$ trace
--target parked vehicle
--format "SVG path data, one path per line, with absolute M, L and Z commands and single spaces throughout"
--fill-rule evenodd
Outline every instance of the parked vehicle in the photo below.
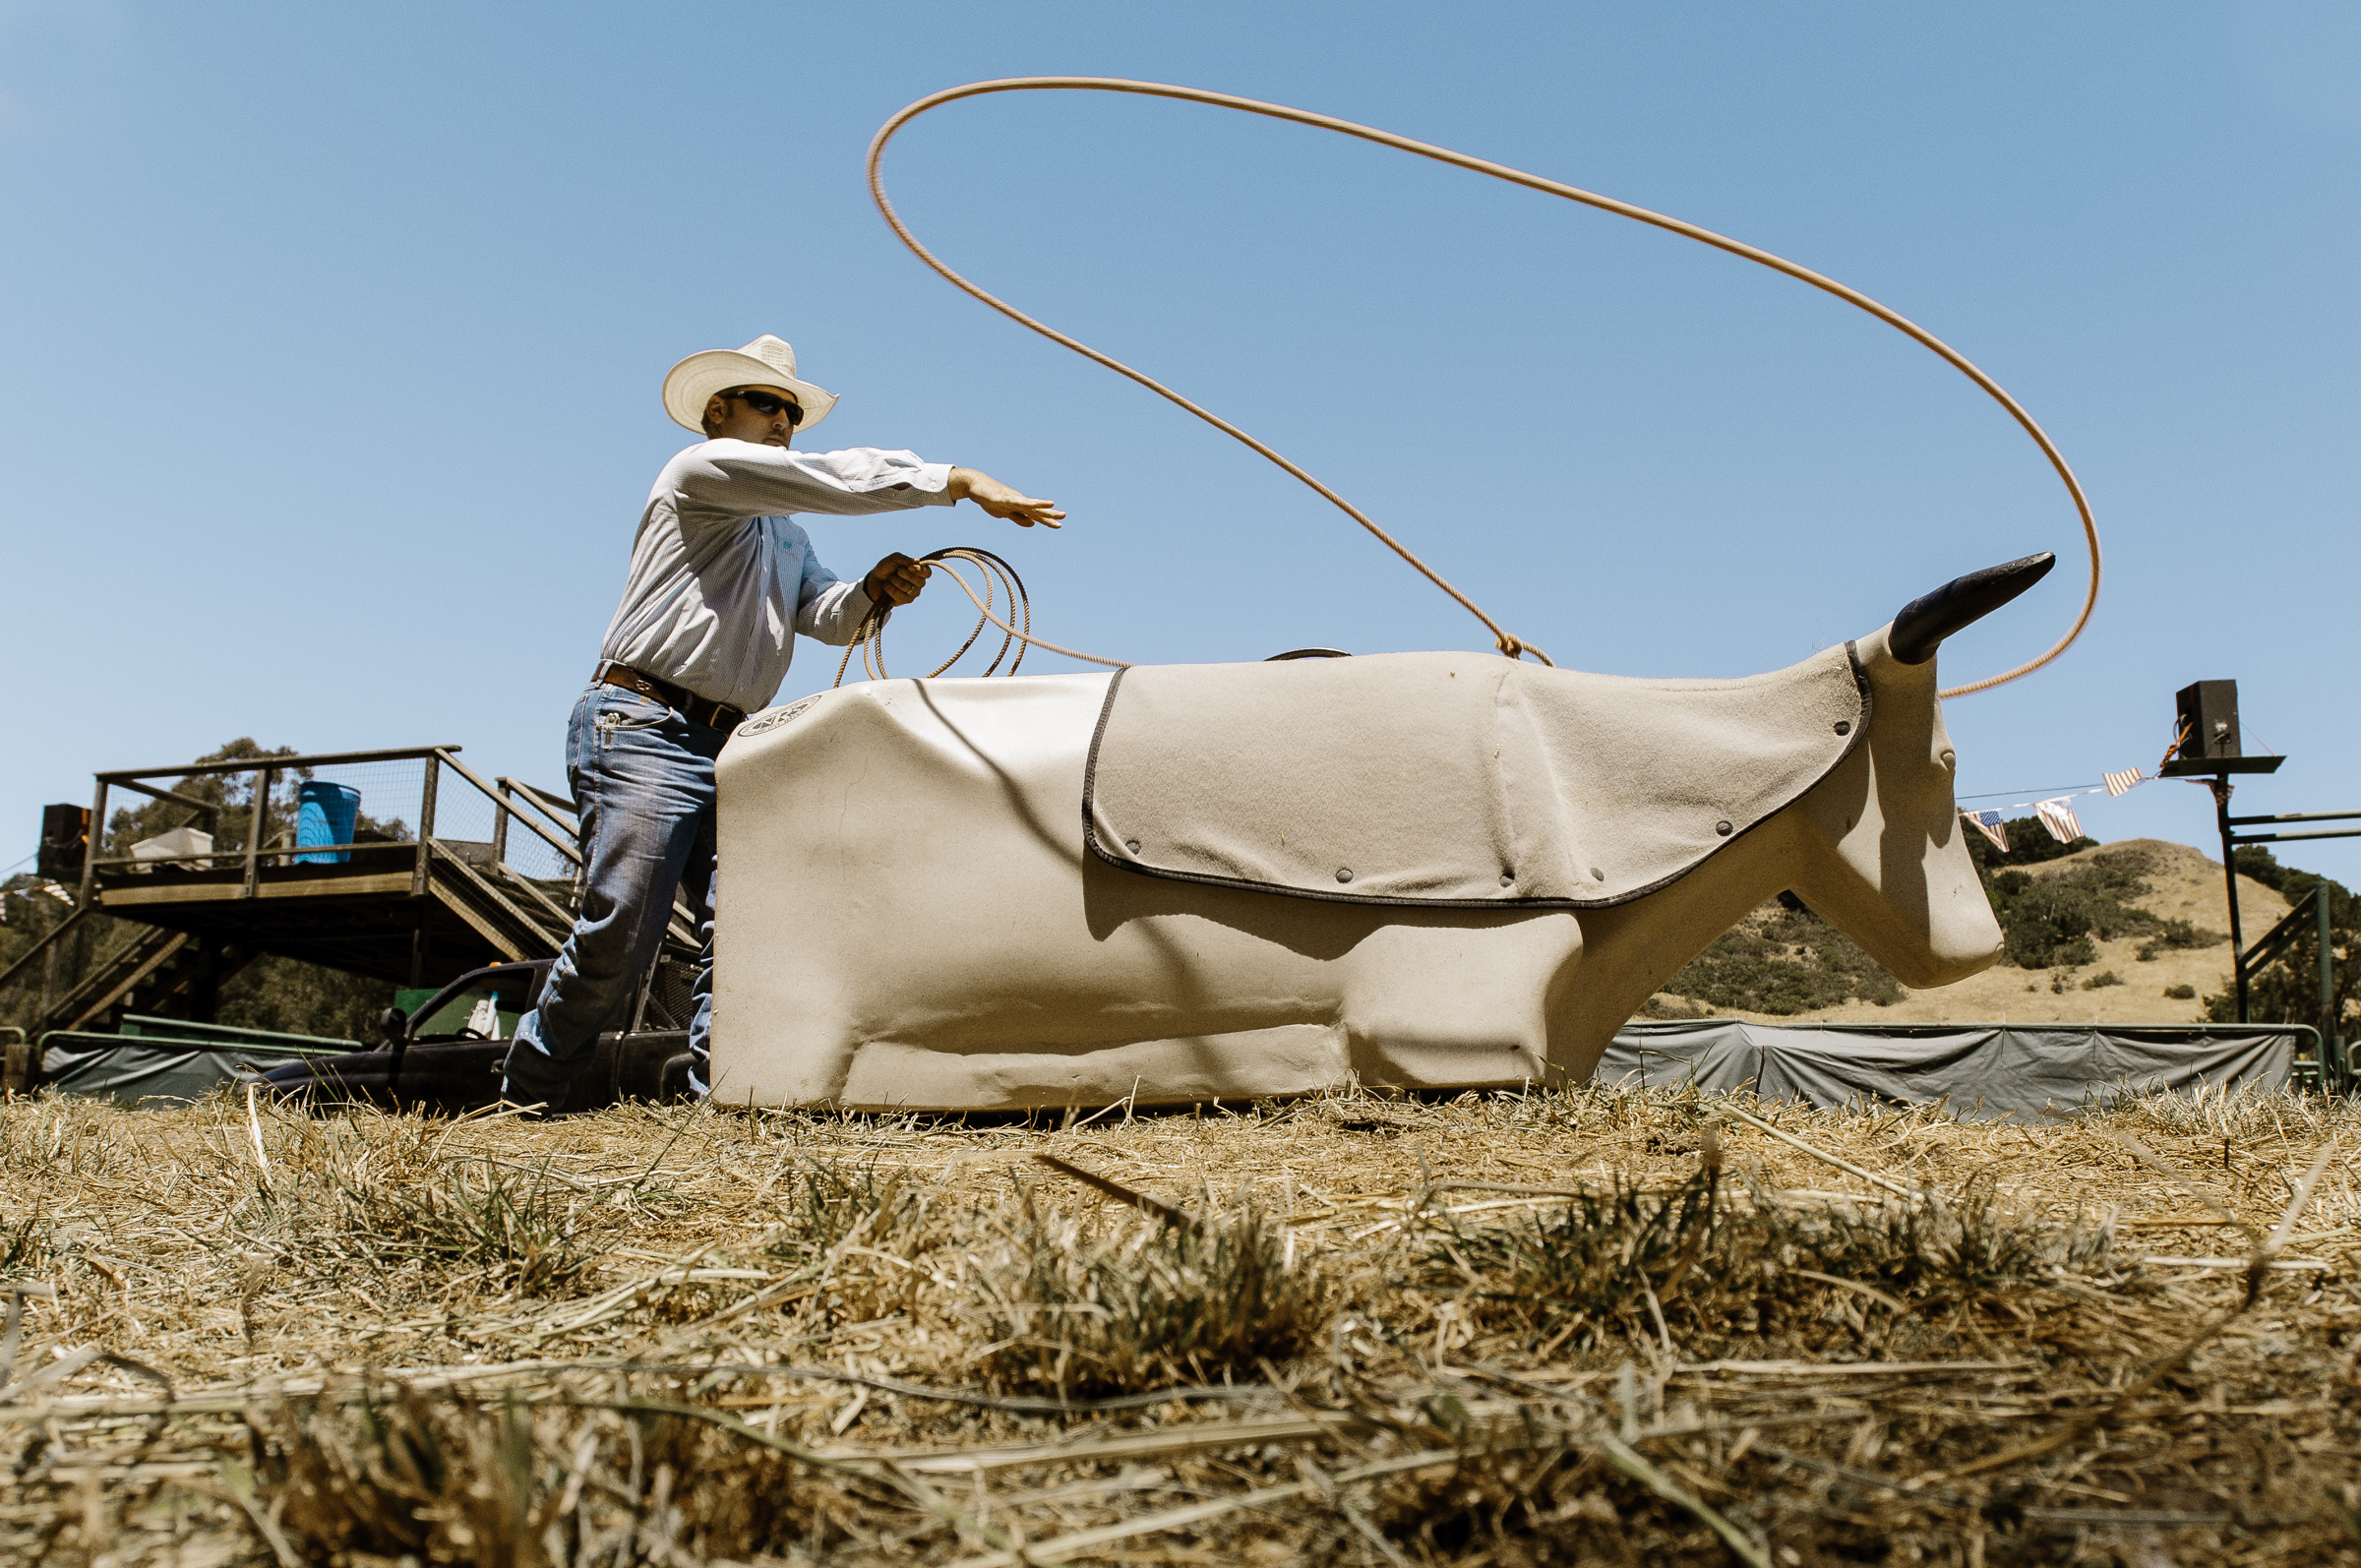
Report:
M 376 1050 L 289 1062 L 264 1075 L 262 1081 L 274 1092 L 314 1104 L 372 1103 L 389 1108 L 455 1115 L 493 1105 L 499 1098 L 504 1062 L 518 1021 L 534 1002 L 551 960 L 491 965 L 465 973 L 407 1012 L 392 1007 L 384 1014 L 385 1040 Z M 571 1114 L 631 1100 L 663 1101 L 690 1097 L 687 1030 L 618 1030 L 602 1035 L 591 1063 L 575 1081 L 561 1112 Z

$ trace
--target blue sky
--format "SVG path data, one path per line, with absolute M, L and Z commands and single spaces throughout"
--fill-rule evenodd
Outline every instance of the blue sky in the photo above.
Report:
M 868 203 L 859 160 L 878 124 L 908 100 L 966 80 L 1056 72 L 1159 79 L 1272 99 L 1382 126 L 1658 209 L 1779 252 L 1873 294 L 1958 346 L 2017 393 L 2074 461 L 2099 513 L 2110 572 L 2091 632 L 2050 670 L 1949 707 L 1966 792 L 2017 800 L 2157 759 L 2182 684 L 2239 679 L 2250 747 L 2291 754 L 2278 777 L 2240 790 L 2240 812 L 2361 809 L 2354 644 L 2361 8 L 2348 5 L 1535 5 L 189 6 L 0 0 L 1 551 L 21 713 L 0 758 L 0 861 L 31 851 L 42 802 L 88 800 L 91 770 L 172 762 L 241 734 L 314 751 L 455 741 L 478 768 L 561 784 L 565 717 L 596 655 L 649 479 L 685 439 L 656 402 L 661 373 L 684 353 L 778 332 L 843 402 L 815 444 L 908 447 L 1059 499 L 1074 516 L 1062 534 L 1021 533 L 971 509 L 812 524 L 822 557 L 849 576 L 888 550 L 985 543 L 1026 573 L 1043 635 L 1131 660 L 1241 660 L 1314 641 L 1364 651 L 1483 645 L 1482 629 L 1298 485 L 1184 415 L 960 297 L 900 249 Z M 1166 102 L 1039 94 L 953 106 L 903 135 L 886 172 L 901 211 L 951 263 L 1034 312 L 1171 382 L 1306 463 L 1565 665 L 1637 675 L 1774 669 L 1872 627 L 1947 576 L 2047 547 L 2067 560 L 2048 583 L 1945 650 L 1947 681 L 1986 675 L 2045 647 L 2080 594 L 2074 514 L 2032 446 L 1962 378 L 1896 333 L 1794 282 L 1629 222 L 1318 133 Z M 2207 839 L 2206 796 L 2165 783 L 2083 805 L 2089 832 Z M 965 633 L 941 583 L 891 634 L 903 670 Z M 2361 883 L 2360 840 L 2291 848 L 2284 858 Z M 807 643 L 782 697 L 828 684 L 834 653 Z

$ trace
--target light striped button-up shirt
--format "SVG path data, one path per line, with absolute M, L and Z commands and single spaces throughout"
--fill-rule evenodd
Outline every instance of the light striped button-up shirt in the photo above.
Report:
M 954 503 L 948 491 L 950 464 L 924 463 L 912 452 L 860 449 L 813 453 L 729 439 L 692 446 L 669 460 L 655 482 L 638 524 L 627 586 L 602 644 L 601 656 L 751 713 L 769 704 L 789 669 L 797 633 L 839 646 L 850 640 L 873 603 L 857 584 L 841 581 L 817 560 L 794 513 L 859 514 Z

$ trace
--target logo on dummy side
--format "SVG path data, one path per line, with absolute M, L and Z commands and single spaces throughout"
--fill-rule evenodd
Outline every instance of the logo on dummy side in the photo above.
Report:
M 755 736 L 782 727 L 817 705 L 821 699 L 821 694 L 815 694 L 798 700 L 781 708 L 772 709 L 751 716 L 738 727 L 736 734 L 740 736 Z

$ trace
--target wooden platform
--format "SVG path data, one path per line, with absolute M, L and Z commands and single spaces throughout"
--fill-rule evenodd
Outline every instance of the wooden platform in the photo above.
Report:
M 553 956 L 572 923 L 571 886 L 535 884 L 502 864 L 470 865 L 465 852 L 439 845 L 423 859 L 415 845 L 358 850 L 349 864 L 272 867 L 258 872 L 250 897 L 241 870 L 124 872 L 101 874 L 93 891 L 97 910 L 232 948 L 271 953 L 413 986 L 437 985 L 483 964 Z
M 554 957 L 575 922 L 577 818 L 572 800 L 510 778 L 484 779 L 460 761 L 455 745 L 302 755 L 252 755 L 96 774 L 94 803 L 51 875 L 64 882 L 80 865 L 75 912 L 0 971 L 0 992 L 17 987 L 11 1020 L 32 1033 L 101 1027 L 128 1009 L 174 1017 L 210 1018 L 223 982 L 256 957 L 274 955 L 414 987 L 440 986 L 478 966 Z M 169 805 L 192 835 L 109 843 L 108 804 L 134 795 Z M 299 806 L 297 780 L 346 789 L 348 843 L 312 838 L 330 817 L 326 795 Z M 678 900 L 663 946 L 667 957 L 695 959 L 694 918 Z M 334 785 L 337 769 L 378 768 L 364 781 L 375 822 L 358 815 L 362 788 Z M 129 936 L 110 932 L 98 952 L 88 939 L 111 919 L 137 923 Z M 525 863 L 550 875 L 528 875 L 516 868 L 520 848 Z M 489 831 L 483 841 L 450 835 Z

